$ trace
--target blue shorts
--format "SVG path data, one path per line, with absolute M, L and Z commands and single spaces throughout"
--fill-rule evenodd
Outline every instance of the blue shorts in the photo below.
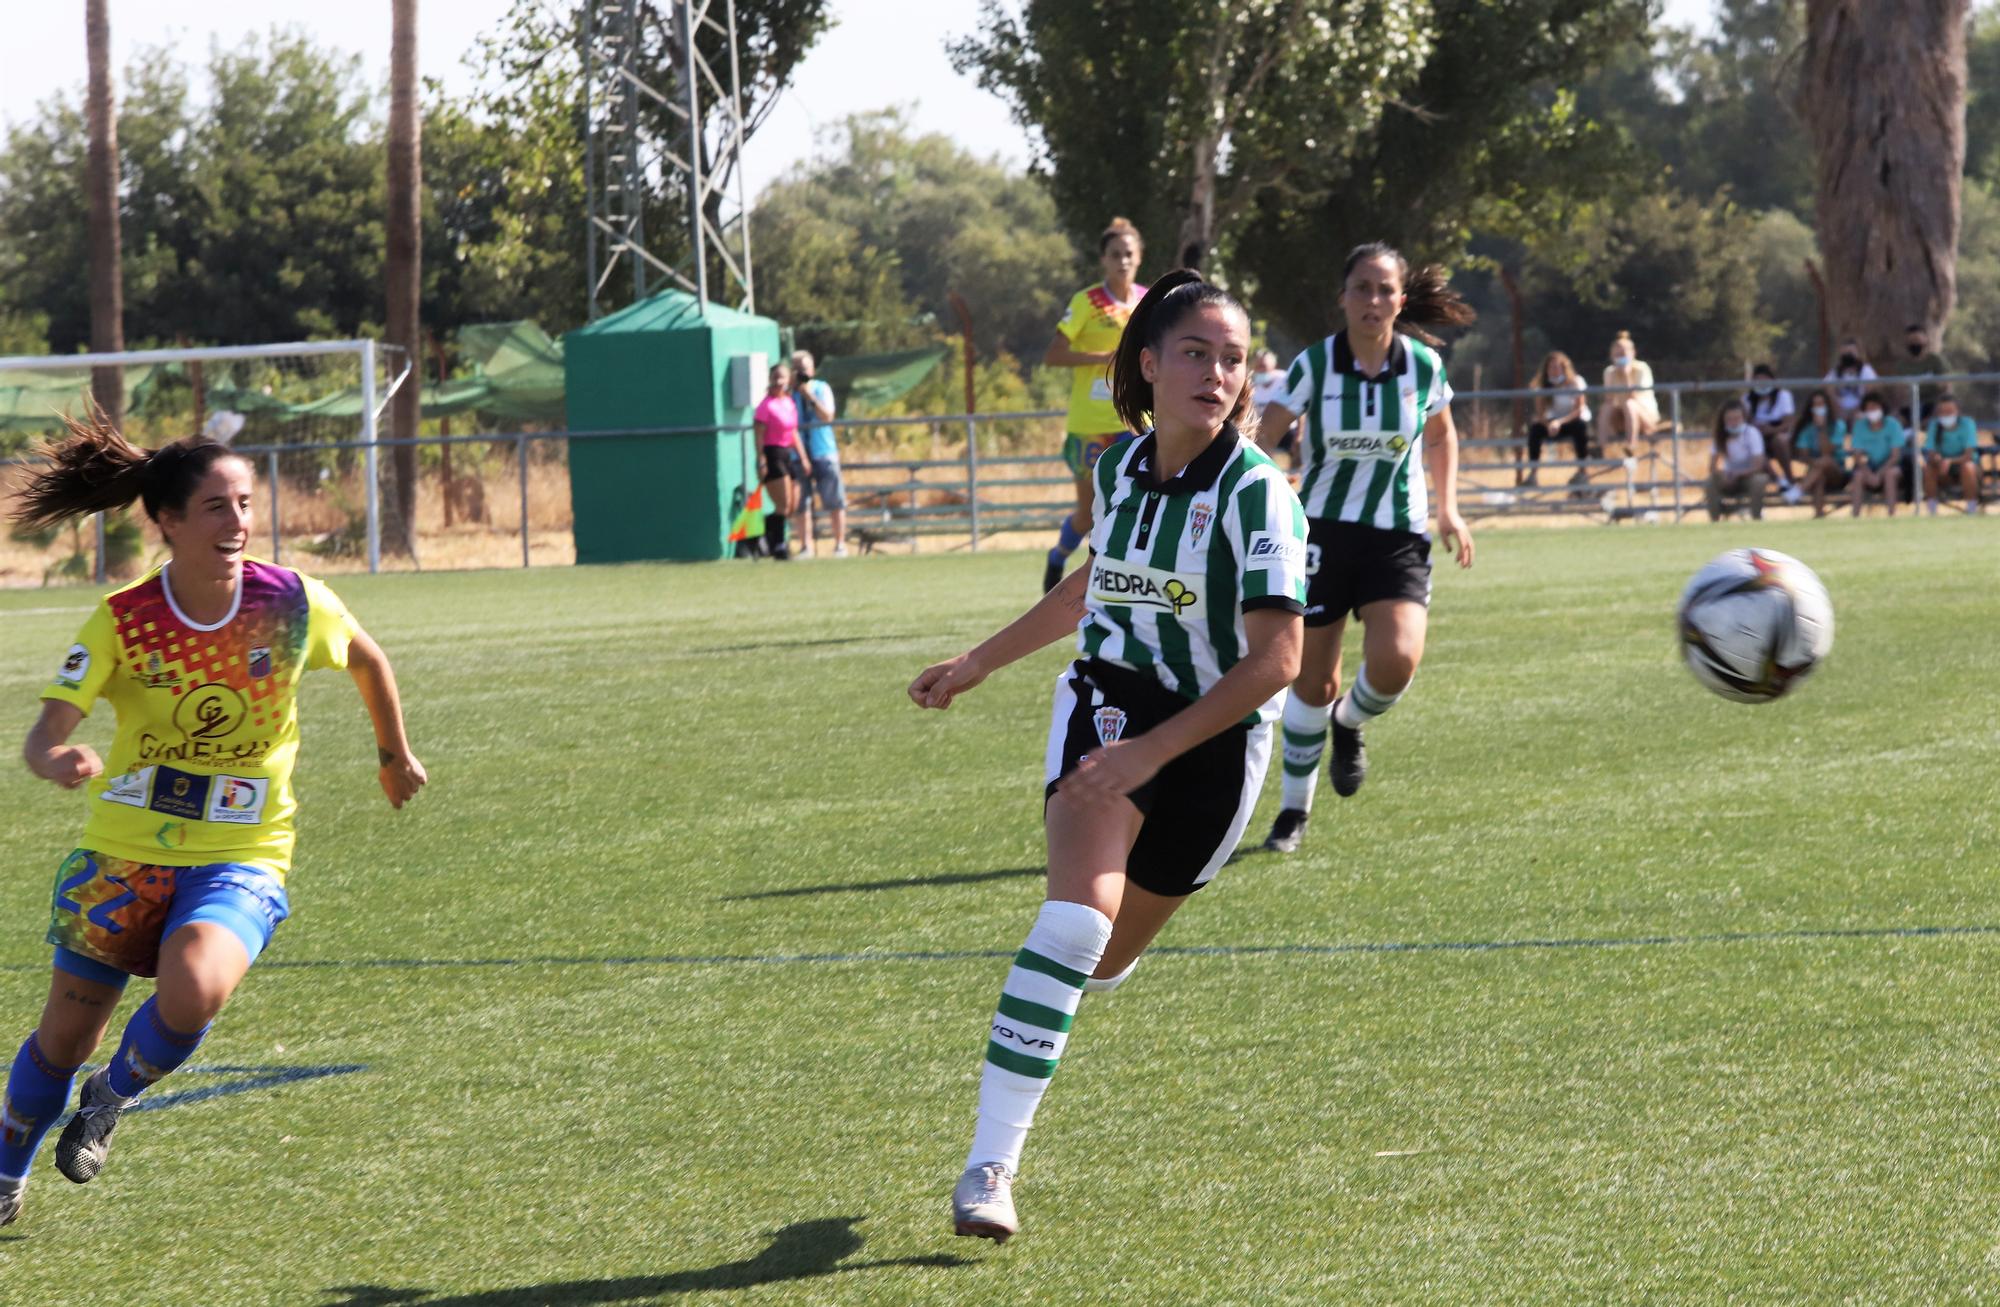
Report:
M 263 952 L 278 925 L 289 915 L 288 898 L 281 879 L 269 869 L 249 864 L 221 863 L 190 867 L 168 867 L 138 863 L 78 848 L 58 868 L 47 941 L 56 947 L 55 966 L 63 972 L 100 983 L 120 984 L 129 976 L 157 976 L 160 946 L 179 927 L 201 921 L 222 925 L 241 941 L 252 963 Z

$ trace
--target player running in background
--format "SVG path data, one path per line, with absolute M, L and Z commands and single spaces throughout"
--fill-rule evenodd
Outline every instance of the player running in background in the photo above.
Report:
M 112 1061 L 84 1082 L 75 1114 L 57 1142 L 57 1166 L 72 1182 L 87 1183 L 102 1169 L 119 1116 L 141 1093 L 186 1061 L 289 909 L 284 882 L 294 844 L 291 774 L 299 743 L 295 698 L 302 673 L 317 668 L 348 668 L 374 724 L 383 790 L 398 809 L 426 782 L 425 770 L 409 750 L 391 664 L 326 586 L 294 571 L 243 557 L 251 529 L 252 469 L 243 458 L 200 436 L 142 452 L 105 425 L 74 425 L 29 485 L 14 520 L 32 528 L 140 501 L 167 541 L 169 561 L 101 601 L 62 661 L 23 749 L 34 774 L 68 789 L 88 786 L 88 813 L 80 845 L 57 869 L 48 942 L 55 946 L 52 984 L 38 1027 L 18 1049 L 0 1106 L 0 1226 L 17 1219 L 34 1153 L 65 1107 L 75 1074 L 99 1045 L 130 976 L 158 977 L 155 992 L 131 1015 Z M 66 743 L 99 696 L 111 702 L 118 722 L 108 767 L 89 746 Z
M 1282 807 L 1264 847 L 1289 854 L 1298 848 L 1312 805 L 1330 720 L 1334 743 L 1332 786 L 1342 797 L 1356 793 L 1366 774 L 1363 727 L 1392 708 L 1410 683 L 1423 656 L 1431 582 L 1425 473 L 1415 453 L 1421 443 L 1437 490 L 1439 531 L 1463 568 L 1473 565 L 1473 540 L 1456 502 L 1457 439 L 1449 407 L 1452 393 L 1428 326 L 1468 324 L 1474 315 L 1433 266 L 1414 275 L 1398 251 L 1378 242 L 1355 248 L 1344 263 L 1341 299 L 1347 328 L 1309 347 L 1289 368 L 1287 394 L 1261 414 L 1260 439 L 1266 448 L 1301 418 L 1302 479 L 1299 493 L 1310 523 L 1309 574 L 1303 667 L 1283 710 Z M 1339 699 L 1343 632 L 1350 612 L 1364 624 L 1363 663 L 1352 685 Z
M 952 1203 L 955 1233 L 1004 1241 L 1018 1229 L 1011 1188 L 1034 1113 L 1059 1063 L 1083 992 L 1115 989 L 1174 911 L 1215 874 L 1237 846 L 1262 786 L 1280 694 L 1299 669 L 1306 533 L 1303 511 L 1281 472 L 1234 424 L 1248 419 L 1248 318 L 1236 300 L 1187 269 L 1156 282 L 1138 306 L 1113 365 L 1117 411 L 1137 430 L 1151 413 L 1156 429 L 1099 461 L 1094 476 L 1091 560 L 1012 624 L 963 655 L 925 669 L 908 689 L 918 706 L 943 709 L 995 671 L 1077 631 L 1080 655 L 1058 680 L 1045 762 L 1046 900 L 1004 983 L 986 1048 L 973 1143 Z
M 1100 259 L 1105 279 L 1098 285 L 1075 293 L 1043 358 L 1044 365 L 1073 368 L 1063 456 L 1075 479 L 1077 501 L 1075 511 L 1062 523 L 1058 544 L 1048 552 L 1043 591 L 1047 592 L 1060 581 L 1068 558 L 1092 530 L 1092 471 L 1103 452 L 1132 437 L 1112 401 L 1110 370 L 1123 330 L 1145 288 L 1134 281 L 1144 249 L 1140 233 L 1128 220 L 1115 216 L 1100 236 Z

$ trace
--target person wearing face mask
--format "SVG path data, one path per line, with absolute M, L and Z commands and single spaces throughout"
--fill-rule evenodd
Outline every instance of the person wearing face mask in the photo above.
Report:
M 1889 414 L 1883 396 L 1871 389 L 1864 396 L 1859 417 L 1849 428 L 1849 439 L 1853 455 L 1850 484 L 1852 516 L 1862 515 L 1869 490 L 1879 491 L 1889 515 L 1894 516 L 1901 475 L 1900 454 L 1907 443 L 1907 435 L 1901 423 Z
M 1656 397 L 1652 389 L 1654 381 L 1650 366 L 1638 358 L 1635 344 L 1629 332 L 1619 331 L 1610 350 L 1610 361 L 1603 374 L 1603 386 L 1624 391 L 1607 395 L 1600 413 L 1600 442 L 1607 447 L 1614 442 L 1623 442 L 1630 453 L 1637 453 L 1637 441 L 1658 431 L 1662 424 Z
M 1833 391 L 1838 417 L 1851 423 L 1859 410 L 1867 387 L 1866 383 L 1877 379 L 1877 373 L 1865 358 L 1858 339 L 1850 338 L 1842 342 L 1841 352 L 1834 368 L 1823 379 L 1829 383 L 1838 383 Z
M 1823 517 L 1827 511 L 1826 498 L 1829 493 L 1837 493 L 1847 485 L 1848 473 L 1846 467 L 1849 424 L 1839 417 L 1834 398 L 1830 390 L 1822 389 L 1814 392 L 1792 440 L 1793 453 L 1806 467 L 1801 489 L 1813 504 L 1815 518 Z
M 1791 438 L 1796 412 L 1793 395 L 1776 385 L 1776 373 L 1769 363 L 1759 363 L 1753 370 L 1749 392 L 1744 399 L 1750 422 L 1759 431 L 1779 473 L 1778 483 L 1786 502 L 1799 503 L 1804 496 L 1791 480 L 1793 452 Z
M 1532 389 L 1549 393 L 1534 400 L 1535 419 L 1528 428 L 1528 457 L 1531 465 L 1524 484 L 1536 486 L 1543 447 L 1552 438 L 1569 441 L 1579 462 L 1587 458 L 1591 412 L 1583 394 L 1587 386 L 1567 355 L 1560 351 L 1551 351 L 1531 384 Z
M 1731 399 L 1717 413 L 1714 430 L 1714 445 L 1707 485 L 1707 510 L 1712 521 L 1721 519 L 1725 510 L 1725 497 L 1736 496 L 1746 499 L 1753 519 L 1761 519 L 1767 486 L 1778 470 L 1766 447 L 1762 433 L 1750 419 L 1745 404 Z
M 1971 417 L 1962 413 L 1955 396 L 1947 390 L 1939 396 L 1926 435 L 1924 480 L 1927 512 L 1937 514 L 1941 485 L 1954 482 L 1963 490 L 1967 514 L 1980 512 L 1980 479 L 1977 426 Z

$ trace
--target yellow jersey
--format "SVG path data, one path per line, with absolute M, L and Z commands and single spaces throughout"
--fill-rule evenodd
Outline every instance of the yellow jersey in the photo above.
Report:
M 186 618 L 172 595 L 168 563 L 105 597 L 85 623 L 43 699 L 72 704 L 87 714 L 100 696 L 116 710 L 117 731 L 104 774 L 89 783 L 89 814 L 80 846 L 115 857 L 168 867 L 238 862 L 264 866 L 282 879 L 290 866 L 296 804 L 290 781 L 299 742 L 296 708 L 298 684 L 305 670 L 345 667 L 356 624 L 325 584 L 290 569 L 246 558 L 233 612 L 207 627 Z
M 1119 304 L 1102 284 L 1075 293 L 1056 327 L 1078 353 L 1111 353 L 1116 350 L 1126 324 L 1146 288 L 1135 284 L 1131 304 Z M 1108 365 L 1074 367 L 1066 429 L 1073 434 L 1087 436 L 1112 434 L 1126 429 L 1113 404 Z

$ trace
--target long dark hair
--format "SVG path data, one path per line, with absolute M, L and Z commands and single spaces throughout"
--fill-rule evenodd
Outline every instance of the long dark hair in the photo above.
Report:
M 1203 280 L 1199 273 L 1186 267 L 1169 272 L 1152 283 L 1126 324 L 1111 366 L 1113 402 L 1118 413 L 1133 432 L 1143 431 L 1153 413 L 1153 385 L 1143 377 L 1141 350 L 1152 349 L 1157 356 L 1169 332 L 1190 312 L 1207 305 L 1220 305 L 1248 316 L 1242 305 L 1227 290 Z M 1227 419 L 1240 427 L 1246 419 L 1251 388 L 1246 368 L 1245 385 Z
M 1427 265 L 1413 272 L 1407 260 L 1398 250 L 1385 242 L 1377 241 L 1357 246 L 1347 257 L 1342 270 L 1342 287 L 1355 266 L 1364 259 L 1383 258 L 1396 264 L 1406 303 L 1397 316 L 1397 328 L 1433 347 L 1441 345 L 1442 341 L 1425 329 L 1432 326 L 1464 327 L 1476 320 L 1477 312 L 1450 287 L 1443 269 L 1437 265 Z
M 20 527 L 35 530 L 93 512 L 118 510 L 138 500 L 149 518 L 157 522 L 163 510 L 181 511 L 211 467 L 223 458 L 238 457 L 228 447 L 200 434 L 148 451 L 133 445 L 98 412 L 88 422 L 65 418 L 68 434 L 38 451 L 49 464 L 32 475 L 11 518 Z
M 1719 451 L 1724 449 L 1728 438 L 1725 426 L 1726 416 L 1733 410 L 1742 415 L 1747 426 L 1750 417 L 1749 408 L 1741 399 L 1730 398 L 1718 409 L 1714 419 L 1713 434 L 1715 448 Z

